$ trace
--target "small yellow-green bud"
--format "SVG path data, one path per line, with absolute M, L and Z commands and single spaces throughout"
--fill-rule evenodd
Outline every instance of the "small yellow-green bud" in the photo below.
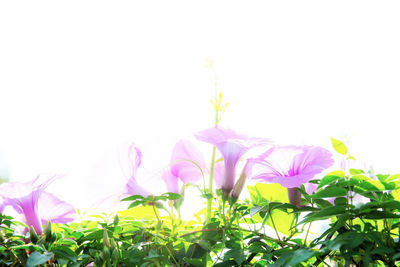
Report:
M 103 245 L 108 248 L 109 247 L 110 247 L 109 239 L 108 236 L 107 231 L 108 230 L 104 229 L 103 236 Z

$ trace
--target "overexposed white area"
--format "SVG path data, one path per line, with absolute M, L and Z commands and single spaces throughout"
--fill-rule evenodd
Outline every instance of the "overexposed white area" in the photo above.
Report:
M 219 88 L 223 93 L 223 99 L 230 103 L 220 124 L 247 135 L 271 138 L 278 144 L 298 144 L 321 145 L 330 149 L 330 137 L 348 141 L 349 150 L 365 167 L 372 165 L 377 173 L 400 173 L 398 158 L 400 147 L 399 133 L 400 39 L 400 3 L 396 1 L 119 1 L 1 1 L 0 7 L 0 174 L 14 180 L 30 180 L 40 173 L 62 173 L 67 176 L 51 185 L 51 191 L 80 207 L 87 207 L 98 198 L 111 192 L 124 178 L 116 163 L 116 147 L 123 142 L 135 142 L 143 153 L 143 163 L 138 173 L 140 181 L 161 192 L 164 186 L 156 174 L 168 164 L 174 143 L 183 137 L 191 138 L 194 132 L 213 126 L 213 108 L 210 102 L 215 96 L 213 71 L 206 68 L 206 57 L 213 59 Z M 209 153 L 209 145 L 197 143 Z

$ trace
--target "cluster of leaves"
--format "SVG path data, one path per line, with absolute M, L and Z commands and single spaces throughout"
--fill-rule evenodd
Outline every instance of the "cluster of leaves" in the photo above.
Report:
M 231 203 L 223 202 L 219 196 L 213 199 L 213 216 L 208 224 L 204 224 L 205 209 L 196 214 L 196 220 L 188 221 L 181 220 L 177 208 L 182 200 L 180 195 L 171 193 L 148 197 L 134 196 L 124 199 L 130 202 L 130 208 L 112 216 L 105 214 L 93 216 L 89 219 L 67 225 L 46 223 L 43 234 L 38 236 L 32 228 L 26 235 L 21 235 L 16 229 L 25 226 L 8 216 L 0 215 L 0 266 L 203 266 L 333 266 L 398 266 L 397 260 L 400 260 L 400 175 L 378 175 L 372 178 L 361 170 L 351 168 L 348 174 L 343 171 L 331 172 L 321 179 L 312 181 L 318 188 L 311 194 L 307 194 L 304 186 L 298 189 L 303 194 L 301 206 L 297 207 L 289 204 L 286 189 L 277 184 L 258 184 L 249 188 L 251 198 L 242 202 Z M 319 224 L 323 226 L 321 231 L 312 230 Z

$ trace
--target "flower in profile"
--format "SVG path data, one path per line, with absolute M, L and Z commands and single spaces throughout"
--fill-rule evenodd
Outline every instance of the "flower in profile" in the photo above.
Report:
M 42 234 L 42 223 L 49 220 L 55 223 L 64 223 L 72 221 L 74 219 L 75 209 L 69 204 L 60 200 L 51 194 L 44 192 L 44 191 L 49 184 L 59 177 L 55 176 L 43 180 L 39 174 L 34 180 L 27 182 L 11 182 L 5 183 L 0 186 L 0 194 L 3 198 L 4 201 L 3 206 L 12 206 L 15 211 L 23 216 L 23 219 L 26 225 L 34 228 L 37 234 Z
M 115 192 L 109 195 L 98 200 L 91 206 L 91 210 L 103 211 L 105 210 L 114 211 L 118 209 L 122 199 L 131 196 L 136 195 L 140 195 L 146 197 L 152 195 L 152 193 L 139 184 L 137 177 L 137 173 L 142 161 L 142 153 L 140 149 L 133 143 L 128 144 L 124 144 L 118 148 L 118 152 L 116 156 L 118 157 L 119 169 L 125 177 L 124 182 L 120 184 L 115 188 Z
M 224 176 L 222 180 L 221 186 L 224 196 L 226 196 L 230 193 L 234 186 L 235 181 L 236 167 L 239 160 L 248 150 L 256 146 L 270 144 L 270 142 L 268 139 L 258 138 L 253 138 L 238 134 L 232 130 L 216 126 L 217 127 L 210 128 L 195 134 L 196 138 L 202 141 L 215 145 L 222 155 L 224 162 Z
M 289 199 L 292 204 L 298 206 L 300 202 L 301 195 L 297 188 L 306 183 L 327 168 L 333 165 L 334 161 L 330 152 L 324 148 L 312 146 L 277 146 L 270 149 L 255 159 L 249 159 L 247 165 L 246 170 L 247 176 L 259 181 L 270 183 L 278 183 L 282 186 L 288 188 Z
M 204 173 L 207 171 L 205 161 L 202 154 L 190 141 L 186 140 L 180 140 L 175 144 L 172 155 L 169 168 L 162 173 L 162 178 L 165 182 L 167 186 L 167 191 L 174 193 L 179 193 L 179 180 L 184 184 L 189 183 L 194 183 L 198 181 L 202 178 Z
M 137 171 L 141 163 L 142 156 L 142 152 L 133 144 L 131 144 L 128 149 L 128 164 L 129 168 L 128 172 L 129 172 L 127 177 L 128 177 L 122 191 L 122 194 L 120 194 L 120 199 L 133 195 L 141 195 L 145 197 L 146 197 L 152 194 L 151 193 L 143 187 L 138 184 L 136 177 L 137 179 Z

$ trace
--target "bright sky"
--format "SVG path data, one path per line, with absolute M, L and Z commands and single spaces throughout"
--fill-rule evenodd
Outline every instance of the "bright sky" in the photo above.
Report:
M 400 150 L 399 130 L 400 40 L 400 5 L 398 1 L 243 1 L 81 1 L 1 1 L 0 9 L 0 173 L 12 180 L 31 180 L 39 173 L 64 173 L 67 177 L 54 183 L 51 188 L 62 198 L 83 207 L 108 191 L 124 178 L 116 165 L 116 147 L 123 142 L 135 142 L 143 152 L 142 180 L 162 191 L 162 184 L 154 186 L 156 174 L 168 163 L 174 143 L 183 137 L 191 137 L 193 133 L 213 125 L 213 112 L 210 100 L 214 97 L 213 74 L 206 66 L 206 56 L 214 60 L 220 89 L 229 105 L 221 124 L 247 135 L 271 138 L 279 144 L 320 145 L 330 148 L 330 136 L 340 139 L 350 137 L 348 145 L 350 152 L 365 166 L 373 165 L 376 172 L 399 173 L 398 154 Z

